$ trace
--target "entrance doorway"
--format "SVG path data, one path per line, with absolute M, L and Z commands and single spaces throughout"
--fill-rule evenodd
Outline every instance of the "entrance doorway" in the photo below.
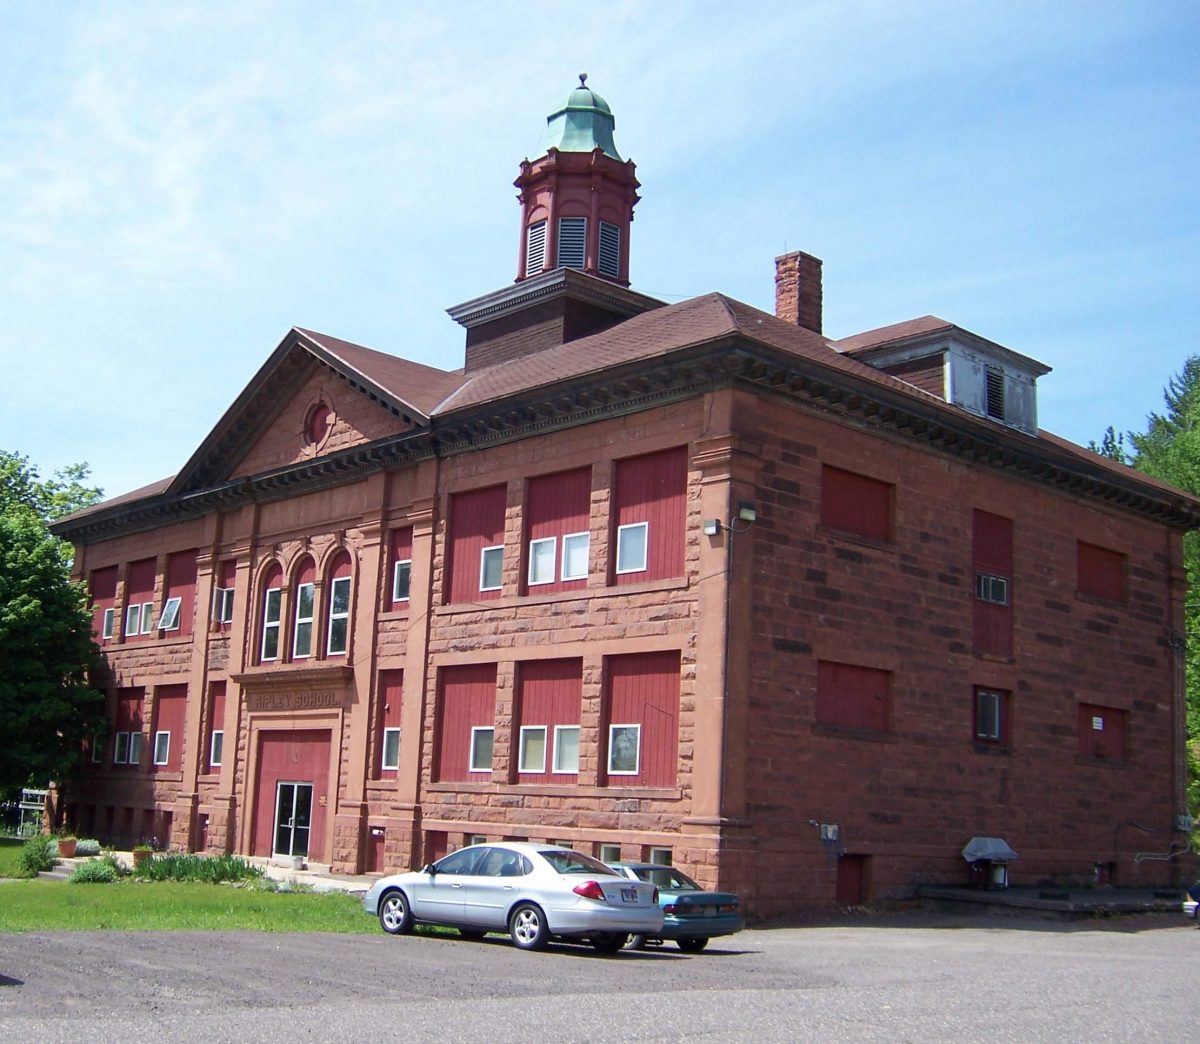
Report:
M 289 782 L 279 781 L 277 787 L 273 855 L 288 857 L 308 857 L 311 823 L 313 786 L 312 782 Z

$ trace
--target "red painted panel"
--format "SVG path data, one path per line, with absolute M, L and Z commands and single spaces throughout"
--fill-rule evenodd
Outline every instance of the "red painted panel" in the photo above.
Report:
M 614 724 L 641 724 L 641 744 L 638 775 L 609 775 L 609 786 L 671 786 L 675 784 L 678 756 L 680 671 L 680 654 L 677 650 L 611 657 L 608 663 L 609 698 L 605 726 L 601 740 L 604 769 L 608 764 L 608 726 Z
M 389 536 L 386 580 L 383 586 L 383 610 L 402 609 L 409 605 L 409 599 L 393 599 L 396 563 L 402 561 L 411 561 L 412 555 L 413 529 L 410 525 L 392 530 Z
M 1013 563 L 1013 524 L 1011 519 L 976 509 L 973 513 L 973 560 L 976 573 L 985 573 L 1009 579 L 1009 603 L 1004 605 L 986 602 L 976 597 L 973 602 L 973 649 L 976 653 L 1010 658 L 1013 653 L 1013 613 L 1011 580 Z
M 1085 757 L 1114 761 L 1125 760 L 1126 742 L 1126 712 L 1112 708 L 1088 704 L 1079 704 L 1079 753 Z
M 95 570 L 91 573 L 89 585 L 92 607 L 93 630 L 98 642 L 101 636 L 105 610 L 115 608 L 118 567 L 114 565 L 103 569 Z M 113 632 L 114 636 L 118 633 L 119 628 L 114 618 Z
M 496 667 L 493 663 L 446 667 L 441 670 L 441 689 L 435 730 L 437 734 L 436 775 L 438 781 L 457 780 L 491 781 L 490 773 L 468 771 L 472 726 L 494 726 L 495 714 Z
M 842 906 L 859 906 L 865 901 L 866 871 L 866 855 L 844 853 L 838 857 L 835 901 Z
M 555 582 L 536 585 L 531 589 L 539 594 L 586 587 L 586 577 L 567 581 L 561 579 L 563 567 L 563 537 L 569 534 L 589 532 L 590 525 L 591 468 L 583 468 L 572 471 L 538 477 L 530 480 L 527 487 L 525 508 L 526 530 L 522 571 L 522 590 L 528 591 L 528 565 L 529 543 L 534 540 L 556 538 Z
M 825 465 L 822 467 L 821 520 L 823 525 L 883 542 L 891 541 L 891 512 L 892 486 L 885 482 Z
M 348 552 L 341 552 L 335 558 L 329 573 L 330 579 L 349 577 L 352 575 L 352 562 L 351 557 Z
M 1114 602 L 1125 601 L 1125 554 L 1080 541 L 1077 545 L 1077 586 L 1080 593 Z
M 225 588 L 231 588 L 235 586 L 237 561 L 232 559 L 221 562 L 218 569 L 218 585 Z
M 683 575 L 686 512 L 687 448 L 678 448 L 617 461 L 614 482 L 613 531 L 611 537 L 612 557 L 610 573 L 615 584 L 633 584 Z M 644 571 L 616 574 L 616 555 L 617 526 L 648 522 L 647 567 Z
M 889 672 L 871 668 L 820 660 L 818 667 L 816 706 L 816 720 L 818 724 L 840 727 L 886 731 L 888 727 L 890 676 Z
M 265 731 L 259 734 L 255 827 L 253 850 L 255 855 L 268 856 L 272 855 L 277 782 L 310 782 L 314 784 L 308 858 L 313 861 L 324 861 L 324 837 L 327 806 L 329 799 L 328 777 L 331 737 L 329 730 L 298 730 L 294 731 Z
M 481 552 L 484 547 L 502 545 L 504 541 L 505 515 L 507 492 L 505 485 L 456 494 L 451 499 L 449 529 L 449 544 L 448 567 L 451 575 L 447 582 L 448 602 L 480 601 L 500 597 L 501 590 L 480 591 Z
M 381 768 L 383 732 L 387 728 L 400 728 L 402 719 L 403 683 L 403 670 L 381 670 L 379 677 L 379 712 L 378 716 L 379 724 L 377 740 L 375 747 L 374 764 L 377 778 L 396 778 L 397 769 L 385 769 Z
M 115 731 L 136 731 L 141 729 L 142 723 L 142 709 L 145 691 L 143 687 L 118 688 L 117 695 Z
M 293 588 L 297 587 L 302 584 L 315 582 L 316 576 L 316 566 L 314 560 L 310 557 L 306 556 L 295 574 L 295 578 L 293 584 Z
M 519 726 L 547 726 L 545 769 L 542 773 L 515 773 L 519 783 L 549 782 L 573 783 L 577 775 L 553 772 L 554 746 L 554 725 L 579 725 L 582 695 L 582 660 L 578 659 L 527 661 L 519 665 L 517 684 L 517 704 L 514 719 Z M 520 768 L 520 731 L 518 726 L 513 737 L 513 768 Z
M 181 770 L 187 693 L 186 684 L 156 686 L 155 693 L 154 723 L 152 731 L 149 761 L 154 771 L 177 772 Z M 155 734 L 166 731 L 170 734 L 167 764 L 162 765 L 153 765 Z
M 1013 612 L 1011 602 L 1007 605 L 992 604 L 975 598 L 973 602 L 973 649 L 976 653 L 1011 659 L 1013 653 Z
M 192 549 L 170 555 L 167 561 L 165 598 L 180 596 L 181 602 L 177 629 L 167 633 L 174 635 L 192 634 L 193 628 L 195 586 L 197 570 L 197 551 Z
M 144 602 L 149 601 L 153 598 L 156 578 L 156 559 L 150 558 L 131 563 L 128 567 L 126 577 L 126 602 Z

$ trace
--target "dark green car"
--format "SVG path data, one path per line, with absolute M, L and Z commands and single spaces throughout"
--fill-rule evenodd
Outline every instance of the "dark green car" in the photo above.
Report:
M 745 921 L 740 912 L 738 896 L 734 893 L 705 891 L 693 880 L 675 868 L 661 864 L 621 862 L 610 864 L 613 869 L 626 877 L 651 883 L 657 886 L 664 919 L 661 933 L 657 935 L 631 935 L 627 948 L 640 949 L 669 940 L 675 941 L 681 950 L 691 953 L 703 951 L 710 938 L 734 934 L 744 929 Z

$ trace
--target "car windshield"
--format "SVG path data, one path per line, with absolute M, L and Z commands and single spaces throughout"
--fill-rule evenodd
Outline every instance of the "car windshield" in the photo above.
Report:
M 560 874 L 602 874 L 608 876 L 614 876 L 615 872 L 605 864 L 590 856 L 567 850 L 540 850 L 539 854 Z
M 638 867 L 633 870 L 640 879 L 654 884 L 661 889 L 677 892 L 686 891 L 701 891 L 700 886 L 688 877 L 677 870 L 666 867 Z

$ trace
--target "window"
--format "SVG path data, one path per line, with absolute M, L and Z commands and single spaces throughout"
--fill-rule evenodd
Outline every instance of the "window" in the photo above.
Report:
M 473 772 L 492 772 L 493 750 L 494 727 L 472 727 L 471 736 L 469 770 Z
M 528 583 L 530 586 L 552 583 L 556 580 L 556 554 L 557 542 L 554 536 L 531 541 L 529 547 Z
M 115 737 L 114 750 L 114 764 L 127 764 L 129 761 L 129 746 L 130 732 L 117 732 Z
M 611 545 L 615 548 L 610 567 L 612 582 L 616 584 L 638 583 L 683 576 L 686 517 L 687 447 L 678 448 L 616 461 L 614 466 Z
M 222 765 L 225 694 L 226 686 L 224 681 L 213 681 L 209 687 L 207 725 L 209 736 L 208 748 L 209 756 L 208 767 L 210 771 Z
M 503 545 L 488 546 L 481 549 L 479 591 L 493 591 L 500 590 L 502 586 Z
M 101 638 L 107 640 L 112 638 L 113 634 L 115 611 L 113 608 L 107 608 L 103 610 L 103 619 L 101 633 Z
M 972 559 L 975 572 L 975 598 L 972 615 L 973 633 L 973 652 L 978 655 L 1012 658 L 1014 622 L 1011 600 L 1012 593 L 1010 579 L 1013 569 L 1013 520 L 977 509 L 972 511 Z
M 519 757 L 518 771 L 522 773 L 541 773 L 545 772 L 547 730 L 545 726 L 522 726 L 520 730 Z
M 167 765 L 169 759 L 170 743 L 170 732 L 161 731 L 155 733 L 153 752 L 153 764 L 157 766 L 163 766 Z
M 315 598 L 315 583 L 307 582 L 299 585 L 296 591 L 296 603 L 293 657 L 297 659 L 306 658 L 311 655 L 312 645 Z
M 580 726 L 555 726 L 554 735 L 554 753 L 553 772 L 557 774 L 578 774 L 579 768 L 579 752 Z
M 608 771 L 609 775 L 638 775 L 640 768 L 641 738 L 641 724 L 616 724 L 609 727 L 609 748 Z
M 211 733 L 209 756 L 209 764 L 210 768 L 217 768 L 222 765 L 223 751 L 223 729 L 214 729 Z
M 587 580 L 589 565 L 590 532 L 568 534 L 563 537 L 563 544 L 562 581 Z
M 392 601 L 408 601 L 410 597 L 411 569 L 412 564 L 411 559 L 404 559 L 395 562 L 393 580 L 393 588 Z
M 586 249 L 587 217 L 565 217 L 558 220 L 557 267 L 582 269 L 585 263 Z
M 213 612 L 213 621 L 222 624 L 230 624 L 233 620 L 234 598 L 234 588 L 216 587 L 214 591 Z
M 330 597 L 329 633 L 327 650 L 329 655 L 341 655 L 346 653 L 348 645 L 348 630 L 350 611 L 351 578 L 348 576 L 334 577 L 331 583 Z
M 381 765 L 382 770 L 397 770 L 399 766 L 399 759 L 401 730 L 397 727 L 388 727 L 383 730 Z
M 660 847 L 650 847 L 648 854 L 648 861 L 655 864 L 668 866 L 672 866 L 673 854 L 672 849 Z
M 91 759 L 92 763 L 99 763 L 102 761 L 103 743 L 99 736 L 93 736 L 91 742 Z
M 975 693 L 974 733 L 976 742 L 993 745 L 1005 745 L 1008 741 L 1008 706 L 1009 694 L 999 690 L 976 688 Z
M 881 542 L 891 542 L 892 486 L 888 483 L 824 464 L 821 475 L 821 523 L 826 527 Z
M 145 690 L 141 687 L 129 687 L 117 689 L 114 729 L 115 734 L 113 764 L 136 765 L 140 760 L 142 717 L 142 709 L 145 697 Z
M 179 629 L 179 617 L 182 600 L 178 595 L 167 599 L 158 622 L 158 629 L 166 631 Z
M 1124 761 L 1126 754 L 1127 712 L 1109 707 L 1083 703 L 1079 704 L 1079 752 L 1081 757 L 1103 761 Z
M 1111 602 L 1123 602 L 1125 598 L 1125 568 L 1126 556 L 1122 553 L 1082 541 L 1077 543 L 1077 589 L 1079 594 Z
M 157 562 L 153 557 L 130 563 L 127 569 L 125 589 L 125 617 L 124 636 L 125 640 L 154 633 L 154 602 Z
M 134 732 L 129 734 L 128 755 L 128 764 L 137 766 L 140 762 L 140 756 L 142 744 L 142 732 Z
M 600 844 L 598 857 L 603 863 L 610 864 L 620 862 L 622 858 L 621 845 L 605 844 Z
M 888 729 L 890 708 L 890 672 L 872 668 L 819 660 L 816 701 L 816 720 L 819 725 L 884 732 Z
M 545 268 L 546 221 L 542 220 L 528 225 L 526 233 L 526 260 L 525 273 L 527 277 L 539 274 Z
M 89 591 L 92 602 L 93 626 L 103 640 L 111 640 L 114 636 L 116 611 L 115 607 L 118 571 L 118 567 L 115 565 L 92 571 L 89 580 Z
M 1004 606 L 1008 605 L 1008 582 L 1007 578 L 984 573 L 976 573 L 976 599 L 996 605 Z
M 261 659 L 265 661 L 272 661 L 278 659 L 280 641 L 281 619 L 281 601 L 282 593 L 280 587 L 270 587 L 265 591 L 263 626 L 263 635 Z
M 648 523 L 642 522 L 618 527 L 616 565 L 616 574 L 625 574 L 637 572 L 644 572 L 647 568 L 648 536 Z
M 598 270 L 601 275 L 616 279 L 620 277 L 620 227 L 601 220 L 599 227 L 599 247 Z
M 153 613 L 153 602 L 127 605 L 126 618 L 124 633 L 126 637 L 152 633 Z

